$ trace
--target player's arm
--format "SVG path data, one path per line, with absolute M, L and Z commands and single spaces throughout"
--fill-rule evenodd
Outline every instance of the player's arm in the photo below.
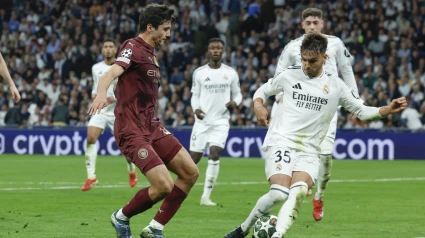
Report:
M 353 114 L 357 116 L 360 120 L 364 121 L 375 120 L 380 119 L 389 115 L 389 114 L 396 113 L 403 110 L 407 107 L 407 102 L 405 97 L 398 98 L 391 101 L 389 105 L 378 108 L 379 107 L 373 107 L 365 106 L 362 101 L 354 90 L 350 88 L 345 84 L 341 83 L 343 91 L 342 95 L 340 99 L 340 104 Z
M 196 79 L 197 72 L 194 72 L 193 76 L 192 77 L 192 87 L 191 91 L 192 93 L 191 102 L 191 106 L 194 113 L 197 118 L 201 120 L 205 117 L 205 113 L 200 109 L 200 98 L 201 86 L 200 81 Z
M 94 67 L 92 67 L 92 73 L 93 85 L 91 95 L 93 101 L 95 99 L 97 95 L 98 83 L 99 79 L 94 69 Z
M 281 74 L 274 77 L 276 78 L 269 79 L 269 81 L 261 86 L 255 93 L 253 98 L 254 104 L 253 103 L 254 108 L 254 112 L 256 116 L 258 121 L 259 121 L 265 125 L 268 126 L 268 112 L 267 110 L 264 106 L 264 104 L 267 100 L 267 98 L 273 95 L 283 92 L 283 85 L 281 85 Z
M 232 100 L 226 104 L 226 106 L 228 109 L 239 106 L 241 104 L 242 100 L 242 96 L 240 88 L 239 77 L 237 73 L 235 71 L 233 80 L 231 84 L 231 96 Z
M 0 75 L 9 85 L 10 92 L 12 95 L 13 99 L 15 99 L 15 102 L 19 102 L 21 98 L 20 94 L 17 88 L 11 77 L 7 67 L 6 63 L 3 58 L 1 52 L 0 55 Z
M 294 65 L 296 63 L 292 56 L 290 55 L 290 51 L 289 49 L 291 46 L 293 42 L 292 41 L 288 43 L 283 50 L 277 64 L 276 73 L 275 71 L 275 76 L 290 66 Z M 276 95 L 276 103 L 279 103 L 283 94 L 282 92 Z
M 89 115 L 90 114 L 100 113 L 100 110 L 108 105 L 107 94 L 108 87 L 109 87 L 114 79 L 119 77 L 124 71 L 124 68 L 116 64 L 113 64 L 101 77 L 98 84 L 98 87 L 96 99 L 93 102 L 88 111 Z
M 338 50 L 336 56 L 337 57 L 336 61 L 341 71 L 341 72 L 343 79 L 347 84 L 347 85 L 358 93 L 358 89 L 356 81 L 354 75 L 350 60 L 352 56 L 351 55 L 348 50 L 345 46 L 343 42 L 339 39 Z

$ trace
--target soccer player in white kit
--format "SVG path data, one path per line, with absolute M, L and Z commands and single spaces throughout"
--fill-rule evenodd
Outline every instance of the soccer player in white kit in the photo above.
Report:
M 232 68 L 226 65 L 221 62 L 224 49 L 224 42 L 219 38 L 213 38 L 209 40 L 208 47 L 209 63 L 196 69 L 193 74 L 192 87 L 192 95 L 191 102 L 192 108 L 195 114 L 195 122 L 192 132 L 190 142 L 190 153 L 192 158 L 196 164 L 199 162 L 205 150 L 209 147 L 209 157 L 203 193 L 199 204 L 209 206 L 217 206 L 210 198 L 211 193 L 218 176 L 220 163 L 219 158 L 226 141 L 230 127 L 229 122 L 230 114 L 228 110 L 242 103 L 242 96 L 240 91 L 239 78 L 237 72 Z
M 86 191 L 98 183 L 96 176 L 95 169 L 98 148 L 96 148 L 96 142 L 107 125 L 113 133 L 115 118 L 114 112 L 116 101 L 114 94 L 115 80 L 109 87 L 107 92 L 108 106 L 102 109 L 100 113 L 92 116 L 89 122 L 87 132 L 87 142 L 85 156 L 86 159 L 87 179 L 84 186 L 82 187 L 82 191 Z M 102 53 L 104 57 L 103 61 L 95 64 L 92 68 L 93 85 L 92 94 L 92 99 L 96 98 L 97 88 L 101 76 L 112 66 L 115 61 L 115 57 L 117 50 L 114 40 L 104 40 L 102 48 Z M 129 181 L 131 187 L 134 187 L 137 183 L 136 166 L 132 163 L 128 161 Z
M 276 227 L 276 232 L 270 237 L 275 238 L 282 238 L 299 215 L 300 207 L 308 190 L 315 182 L 318 176 L 320 160 L 319 156 L 321 143 L 324 139 L 333 117 L 339 104 L 355 115 L 361 120 L 370 120 L 379 119 L 393 113 L 398 112 L 406 108 L 407 104 L 406 98 L 399 98 L 392 101 L 389 105 L 379 108 L 365 106 L 355 91 L 348 86 L 336 75 L 326 72 L 322 67 L 328 57 L 326 53 L 327 45 L 327 37 L 317 33 L 312 33 L 305 36 L 302 42 L 301 49 L 302 66 L 291 66 L 281 72 L 258 89 L 254 95 L 254 111 L 257 119 L 268 127 L 268 113 L 264 105 L 268 97 L 283 92 L 282 108 L 271 122 L 262 147 L 265 154 L 265 173 L 271 190 L 260 198 L 244 223 L 226 235 L 225 238 L 244 238 L 257 219 L 263 215 L 269 213 L 275 205 L 285 202 L 279 211 Z
M 328 130 L 325 138 L 320 146 L 320 168 L 317 186 L 317 191 L 313 199 L 313 216 L 316 221 L 320 221 L 324 215 L 324 204 L 322 199 L 325 190 L 330 179 L 332 166 L 332 155 L 337 126 L 337 113 L 335 113 Z M 328 56 L 324 65 L 324 69 L 328 72 L 334 75 L 338 75 L 337 64 L 340 68 L 343 80 L 358 94 L 358 90 L 351 64 L 351 56 L 349 52 L 342 41 L 336 36 L 325 35 L 328 40 L 328 46 L 326 52 Z M 300 49 L 302 41 L 306 35 L 303 35 L 287 44 L 279 59 L 275 75 L 292 65 L 301 65 Z M 321 10 L 316 8 L 308 8 L 302 12 L 302 26 L 306 34 L 315 33 L 320 33 L 324 23 L 322 19 L 323 14 Z M 274 118 L 275 111 L 283 105 L 275 103 L 271 117 Z M 309 190 L 307 195 L 311 195 L 311 190 Z

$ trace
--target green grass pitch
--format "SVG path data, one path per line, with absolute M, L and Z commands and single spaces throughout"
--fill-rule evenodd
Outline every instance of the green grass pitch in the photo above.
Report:
M 84 158 L 75 156 L 1 155 L 0 160 L 0 237 L 79 237 L 115 237 L 114 231 L 108 220 L 112 212 L 126 204 L 140 188 L 147 185 L 145 178 L 139 172 L 139 183 L 136 188 L 129 188 L 126 164 L 122 157 L 99 156 L 97 162 L 97 175 L 100 182 L 98 186 L 87 192 L 80 191 L 86 177 Z M 354 238 L 391 237 L 406 238 L 425 237 L 425 161 L 362 161 L 344 160 L 334 162 L 333 176 L 324 198 L 325 202 L 325 217 L 321 222 L 315 222 L 311 214 L 312 208 L 311 197 L 306 198 L 301 209 L 301 214 L 285 237 L 290 238 L 302 238 L 306 237 L 323 238 L 339 237 L 344 238 Z M 269 187 L 265 181 L 263 161 L 258 159 L 234 159 L 222 158 L 218 183 L 213 191 L 212 200 L 220 204 L 218 207 L 200 207 L 199 202 L 203 187 L 206 159 L 203 159 L 199 166 L 201 174 L 197 184 L 177 214 L 164 230 L 164 235 L 168 238 L 221 238 L 245 219 L 259 197 L 268 191 Z M 152 218 L 159 207 L 159 203 L 150 210 L 133 218 L 131 225 L 134 237 L 138 237 L 141 230 Z M 279 207 L 271 213 L 277 215 Z

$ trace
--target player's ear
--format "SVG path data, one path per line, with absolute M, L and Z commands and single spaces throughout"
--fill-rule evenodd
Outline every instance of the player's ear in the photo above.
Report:
M 325 53 L 323 56 L 324 60 L 327 60 L 328 59 L 328 55 Z

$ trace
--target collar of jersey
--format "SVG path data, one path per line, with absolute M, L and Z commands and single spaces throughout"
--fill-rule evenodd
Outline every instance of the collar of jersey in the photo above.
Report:
M 137 41 L 149 52 L 152 54 L 154 54 L 154 47 L 150 45 L 141 38 L 141 37 L 138 36 L 134 39 Z
M 303 66 L 301 66 L 301 68 L 303 72 L 305 75 L 306 76 L 310 79 L 315 79 L 320 78 L 324 75 L 325 71 L 323 68 L 322 73 L 321 75 L 317 77 L 311 78 L 305 73 Z

